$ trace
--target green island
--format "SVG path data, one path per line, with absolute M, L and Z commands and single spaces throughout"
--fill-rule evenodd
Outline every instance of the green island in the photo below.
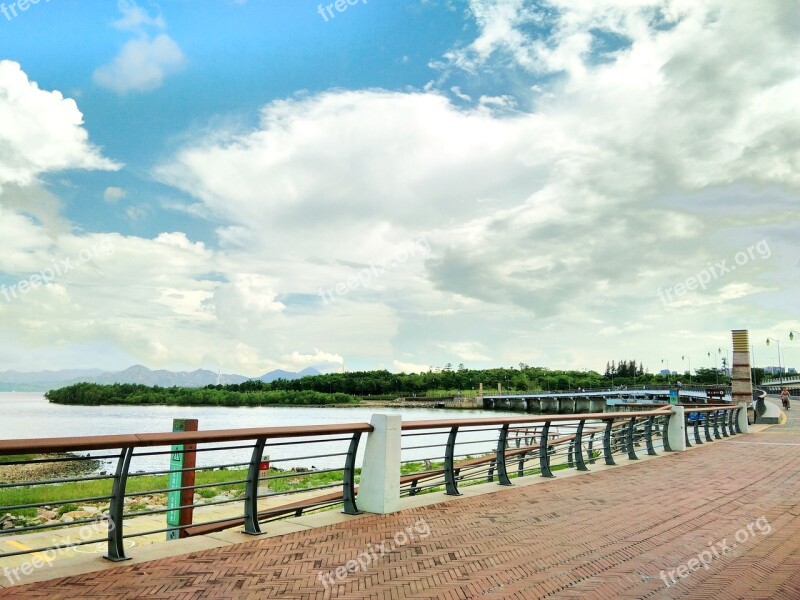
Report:
M 257 380 L 249 380 L 239 384 L 211 385 L 201 388 L 155 387 L 129 383 L 110 384 L 80 383 L 49 391 L 44 395 L 51 403 L 83 405 L 167 405 L 190 406 L 309 406 L 354 404 L 364 400 L 372 401 L 461 395 L 474 396 L 481 384 L 486 392 L 499 389 L 511 392 L 534 391 L 567 391 L 577 389 L 605 388 L 622 385 L 663 385 L 681 379 L 689 383 L 689 374 L 667 376 L 648 372 L 635 360 L 609 361 L 604 374 L 593 371 L 555 370 L 520 363 L 517 367 L 474 370 L 448 364 L 444 368 L 421 373 L 394 373 L 384 370 L 321 374 L 294 379 L 279 379 L 269 383 Z M 728 378 L 713 369 L 698 368 L 690 380 L 697 384 L 728 383 Z

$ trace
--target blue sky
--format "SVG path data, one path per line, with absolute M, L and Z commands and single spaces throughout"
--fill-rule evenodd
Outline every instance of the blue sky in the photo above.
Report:
M 210 368 L 255 375 L 273 368 L 385 368 L 408 371 L 461 363 L 474 367 L 524 363 L 561 368 L 602 368 L 609 359 L 636 358 L 651 368 L 713 364 L 708 353 L 729 347 L 729 329 L 750 328 L 764 362 L 778 362 L 761 338 L 785 337 L 786 362 L 800 363 L 787 332 L 796 330 L 798 189 L 800 117 L 793 101 L 800 85 L 797 10 L 788 0 L 735 10 L 721 0 L 697 4 L 676 0 L 603 0 L 583 5 L 565 0 L 374 0 L 335 4 L 294 0 L 194 2 L 88 2 L 43 0 L 24 11 L 8 1 L 0 11 L 0 232 L 7 241 L 0 266 L 0 365 L 23 370 L 77 367 L 123 368 L 135 362 L 166 368 Z M 69 258 L 71 269 L 50 276 L 50 268 Z

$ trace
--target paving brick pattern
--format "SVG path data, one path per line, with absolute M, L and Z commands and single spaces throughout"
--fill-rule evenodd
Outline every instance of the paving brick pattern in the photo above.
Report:
M 707 444 L 688 452 L 575 478 L 553 480 L 541 485 L 503 489 L 495 493 L 406 511 L 390 516 L 376 516 L 274 538 L 267 538 L 193 554 L 0 591 L 0 598 L 94 599 L 98 598 L 198 599 L 315 598 L 380 599 L 424 598 L 463 599 L 593 598 L 800 599 L 800 419 L 792 418 L 787 426 Z M 366 567 L 337 580 L 335 570 L 360 556 Z M 700 555 L 707 561 L 680 577 L 676 569 Z M 333 572 L 332 585 L 325 586 L 318 574 Z M 381 556 L 381 541 L 387 554 Z

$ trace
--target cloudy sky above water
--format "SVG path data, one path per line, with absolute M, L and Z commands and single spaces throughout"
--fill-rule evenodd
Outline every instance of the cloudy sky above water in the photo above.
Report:
M 22 10 L 13 1 L 0 7 L 0 370 L 93 367 L 207 368 L 252 375 L 279 368 L 427 370 L 448 363 L 477 367 L 518 364 L 601 370 L 610 359 L 637 358 L 650 370 L 708 367 L 730 347 L 730 329 L 750 328 L 757 365 L 778 363 L 775 345 L 765 346 L 766 336 L 780 338 L 786 364 L 800 367 L 800 339 L 789 342 L 788 331 L 798 330 L 800 255 L 800 5 L 794 0 L 735 2 L 727 0 L 474 0 L 354 1 L 331 4 L 302 0 L 184 2 L 42 0 Z

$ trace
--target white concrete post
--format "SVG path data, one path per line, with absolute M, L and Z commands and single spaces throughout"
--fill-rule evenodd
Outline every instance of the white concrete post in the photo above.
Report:
M 740 402 L 739 405 L 741 408 L 737 419 L 739 428 L 740 428 L 742 433 L 749 433 L 748 408 L 748 402 Z
M 399 511 L 400 505 L 400 472 L 402 415 L 374 414 L 370 422 L 375 430 L 368 434 L 357 497 L 358 509 L 371 513 L 386 514 Z
M 684 412 L 685 410 L 683 406 L 672 406 L 672 414 L 669 419 L 668 432 L 668 439 L 671 450 L 677 452 L 686 451 L 685 417 Z

